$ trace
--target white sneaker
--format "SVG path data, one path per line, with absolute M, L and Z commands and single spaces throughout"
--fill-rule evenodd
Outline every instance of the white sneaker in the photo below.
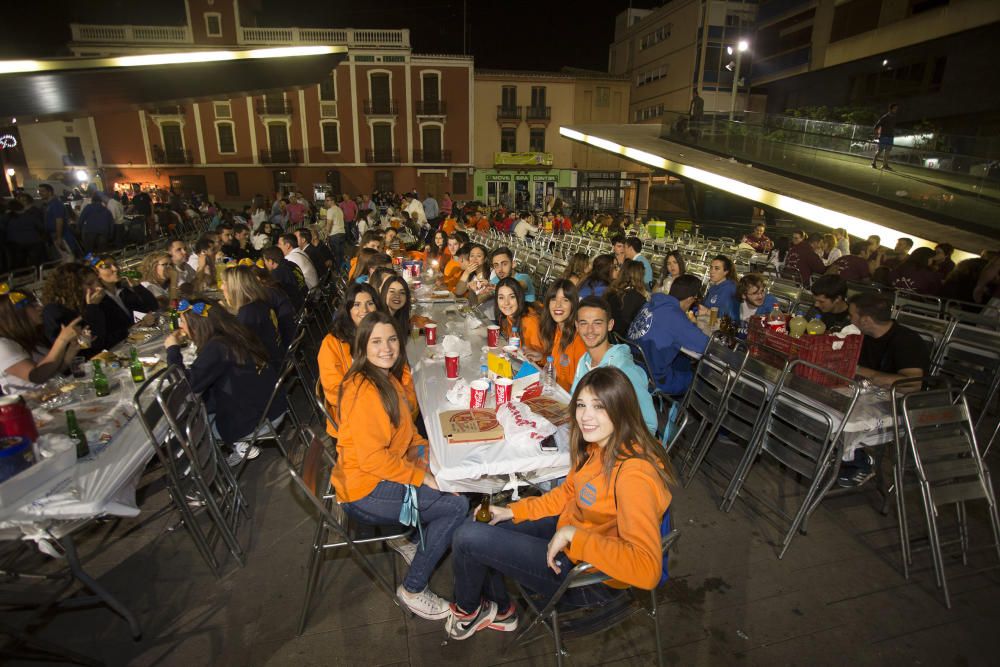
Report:
M 239 465 L 245 460 L 251 460 L 257 458 L 260 454 L 260 448 L 255 445 L 251 446 L 247 443 L 235 443 L 233 452 L 227 459 L 227 464 L 231 467 L 235 467 Z
M 392 540 L 386 541 L 387 545 L 398 553 L 408 565 L 411 565 L 419 546 L 405 537 Z
M 451 616 L 450 606 L 448 602 L 431 591 L 429 587 L 416 594 L 409 593 L 402 584 L 397 589 L 397 597 L 404 607 L 417 616 L 429 620 L 440 620 Z

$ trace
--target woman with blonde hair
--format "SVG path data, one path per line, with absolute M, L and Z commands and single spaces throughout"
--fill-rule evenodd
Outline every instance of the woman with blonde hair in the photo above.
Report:
M 832 234 L 824 234 L 822 237 L 822 241 L 824 252 L 824 256 L 823 261 L 826 266 L 830 266 L 843 255 L 843 253 L 838 244 L 837 238 Z
M 177 293 L 177 273 L 174 267 L 169 253 L 163 251 L 153 253 L 145 257 L 140 266 L 141 280 L 140 284 L 148 290 L 155 297 L 162 308 L 167 306 L 172 295 Z
M 270 295 L 257 277 L 254 268 L 248 265 L 235 265 L 226 269 L 223 275 L 222 291 L 226 306 L 239 322 L 256 335 L 267 351 L 272 366 L 278 371 L 287 348 L 278 333 L 279 327 L 277 312 L 272 308 Z
M 571 281 L 575 286 L 579 286 L 581 281 L 589 274 L 591 265 L 589 256 L 585 253 L 581 252 L 576 252 L 570 258 L 562 278 Z

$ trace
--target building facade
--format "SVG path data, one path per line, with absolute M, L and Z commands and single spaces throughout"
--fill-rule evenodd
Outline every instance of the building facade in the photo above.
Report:
M 370 30 L 244 26 L 239 3 L 186 0 L 186 26 L 72 25 L 71 51 L 78 56 L 89 56 L 324 44 L 347 45 L 350 57 L 316 85 L 284 90 L 253 91 L 237 96 L 185 102 L 156 108 L 130 109 L 63 122 L 40 123 L 28 147 L 28 178 L 47 179 L 64 167 L 69 143 L 82 146 L 73 158 L 72 173 L 83 171 L 104 188 L 154 184 L 187 192 L 210 193 L 223 202 L 244 202 L 255 194 L 295 191 L 311 194 L 315 190 L 350 193 L 413 190 L 438 196 L 447 191 L 458 197 L 470 196 L 473 161 L 472 57 L 412 53 L 408 30 Z
M 665 111 L 687 112 L 694 92 L 698 91 L 704 100 L 706 112 L 728 112 L 732 103 L 731 94 L 735 73 L 735 57 L 727 52 L 752 33 L 757 7 L 756 0 L 673 0 L 654 10 L 629 9 L 616 17 L 614 41 L 609 48 L 609 73 L 629 78 L 631 85 L 629 118 L 631 122 L 661 122 Z M 741 76 L 738 82 L 737 111 L 763 106 L 763 99 L 749 97 L 747 87 L 753 50 L 743 55 L 740 64 Z
M 475 168 L 474 198 L 490 205 L 502 204 L 519 210 L 542 209 L 557 198 L 590 207 L 621 207 L 628 184 L 624 171 L 635 166 L 564 138 L 559 133 L 560 126 L 587 123 L 628 123 L 629 84 L 626 79 L 602 73 L 567 68 L 560 72 L 477 70 L 475 74 L 474 150 Z
M 767 94 L 767 111 L 778 114 L 789 108 L 809 106 L 869 106 L 882 108 L 890 102 L 900 102 L 900 121 L 955 117 L 957 127 L 968 126 L 972 118 L 980 126 L 1000 127 L 1000 94 L 995 86 L 982 86 L 981 72 L 993 59 L 993 46 L 1000 37 L 1000 3 L 991 0 L 761 0 L 758 15 L 752 81 L 755 90 Z

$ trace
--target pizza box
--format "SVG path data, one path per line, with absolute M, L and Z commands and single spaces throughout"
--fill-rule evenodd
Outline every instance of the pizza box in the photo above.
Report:
M 531 397 L 521 401 L 536 414 L 544 418 L 554 425 L 559 426 L 570 422 L 570 416 L 567 404 L 561 402 L 546 396 Z
M 461 444 L 473 442 L 496 441 L 503 440 L 504 432 L 496 418 L 495 411 L 491 409 L 466 409 L 460 410 L 439 411 L 439 417 L 442 433 L 450 444 Z

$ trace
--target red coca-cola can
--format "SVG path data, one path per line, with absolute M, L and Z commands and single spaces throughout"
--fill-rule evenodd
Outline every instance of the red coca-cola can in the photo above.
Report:
M 496 325 L 489 325 L 487 328 L 487 341 L 488 347 L 494 348 L 499 346 L 500 327 Z
M 0 396 L 0 436 L 23 436 L 29 438 L 33 443 L 38 437 L 38 431 L 31 412 L 21 396 Z
M 428 323 L 424 326 L 426 345 L 431 346 L 436 345 L 437 341 L 437 331 L 436 333 L 437 325 L 434 323 Z

